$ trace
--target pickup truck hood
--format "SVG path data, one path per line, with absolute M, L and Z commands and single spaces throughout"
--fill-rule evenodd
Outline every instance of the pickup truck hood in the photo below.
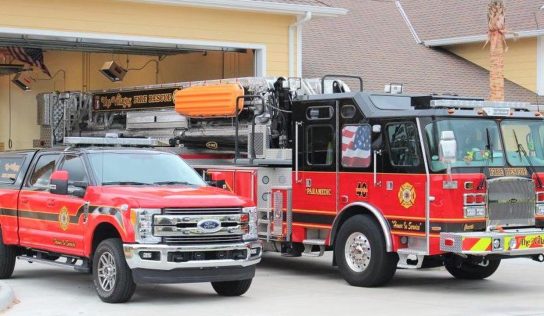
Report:
M 204 207 L 241 207 L 250 206 L 251 202 L 245 198 L 239 197 L 227 191 L 212 187 L 173 186 L 105 186 L 99 188 L 101 197 L 111 201 L 122 199 L 128 201 L 132 205 L 137 203 L 142 208 L 181 208 Z

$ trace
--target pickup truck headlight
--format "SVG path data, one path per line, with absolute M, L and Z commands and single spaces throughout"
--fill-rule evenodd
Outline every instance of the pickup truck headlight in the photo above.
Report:
M 243 235 L 243 240 L 246 241 L 256 240 L 258 238 L 257 229 L 257 211 L 256 207 L 247 207 L 242 210 L 243 214 L 247 214 L 248 216 L 248 228 L 247 233 Z
M 133 224 L 135 235 L 135 242 L 144 244 L 151 243 L 157 243 L 161 242 L 161 238 L 153 236 L 153 216 L 157 214 L 161 214 L 161 209 L 131 209 L 131 223 Z

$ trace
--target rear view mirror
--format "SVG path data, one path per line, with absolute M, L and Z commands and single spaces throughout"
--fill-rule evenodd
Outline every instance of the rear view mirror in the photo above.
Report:
M 439 160 L 444 163 L 448 164 L 452 163 L 456 161 L 456 157 L 457 145 L 455 137 L 453 131 L 442 131 L 440 136 L 439 149 Z
M 68 171 L 60 170 L 62 171 L 56 171 L 51 175 L 50 180 L 49 192 L 53 194 L 63 195 L 67 195 L 68 193 L 68 185 L 69 175 Z

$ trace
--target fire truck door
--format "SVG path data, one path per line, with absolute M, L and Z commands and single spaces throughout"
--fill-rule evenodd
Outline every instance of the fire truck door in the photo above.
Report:
M 336 135 L 338 120 L 336 108 L 336 103 L 309 105 L 302 114 L 302 110 L 294 116 L 298 137 L 298 151 L 296 155 L 298 164 L 295 173 L 295 180 L 293 184 L 293 226 L 312 228 L 327 228 L 331 226 L 337 209 L 337 150 L 338 145 Z
M 37 161 L 20 195 L 19 219 L 20 227 L 19 231 L 21 244 L 28 247 L 62 253 L 77 255 L 83 255 L 83 246 L 82 239 L 84 235 L 81 214 L 85 203 L 83 199 L 72 195 L 57 195 L 49 192 L 49 179 L 55 168 L 56 163 L 59 159 L 59 154 L 43 154 Z M 70 180 L 73 181 L 81 176 L 74 169 L 82 170 L 80 166 L 82 162 L 79 156 L 67 156 L 62 163 L 61 168 L 70 172 Z M 84 180 L 89 178 L 84 170 Z
M 385 198 L 380 201 L 379 207 L 385 211 L 387 215 L 393 230 L 409 232 L 413 234 L 425 234 L 425 186 L 426 180 L 424 164 L 416 122 L 404 121 L 385 123 L 385 149 L 382 157 L 382 187 Z

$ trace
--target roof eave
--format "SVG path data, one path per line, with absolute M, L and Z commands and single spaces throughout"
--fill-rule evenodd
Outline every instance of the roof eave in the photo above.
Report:
M 473 35 L 471 36 L 467 36 L 457 37 L 438 39 L 427 40 L 423 41 L 423 44 L 428 47 L 438 47 L 456 45 L 465 44 L 478 43 L 487 41 L 488 35 Z M 507 39 L 536 37 L 544 35 L 544 29 L 534 30 L 518 31 L 507 34 Z
M 262 1 L 240 0 L 118 0 L 121 1 L 138 2 L 142 3 L 166 5 L 177 6 L 188 6 L 219 9 L 238 10 L 244 11 L 299 15 L 309 12 L 314 16 L 332 17 L 344 15 L 348 13 L 347 9 L 333 7 L 293 4 Z

